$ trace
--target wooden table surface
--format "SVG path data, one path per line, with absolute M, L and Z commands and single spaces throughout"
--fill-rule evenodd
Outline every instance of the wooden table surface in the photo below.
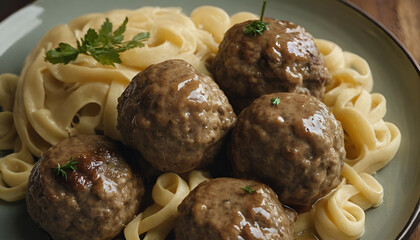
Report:
M 420 0 L 345 0 L 351 3 L 358 7 L 370 15 L 374 19 L 381 23 L 384 27 L 392 32 L 413 56 L 419 64 L 420 62 Z
M 418 63 L 420 65 L 420 0 L 344 0 L 363 10 L 373 18 L 383 25 L 386 29 L 390 30 L 405 47 Z M 16 1 L 0 0 L 0 21 L 12 13 L 31 2 L 34 0 L 22 0 Z M 408 240 L 420 240 L 420 225 L 419 225 Z

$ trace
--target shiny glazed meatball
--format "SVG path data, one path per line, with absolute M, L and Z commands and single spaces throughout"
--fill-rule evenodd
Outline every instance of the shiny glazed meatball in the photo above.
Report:
M 211 78 L 196 71 L 193 66 L 183 60 L 175 59 L 152 65 L 134 77 L 130 84 L 119 99 L 118 108 L 118 128 L 123 138 L 124 143 L 133 148 L 137 149 L 150 164 L 157 169 L 164 172 L 171 171 L 181 173 L 189 171 L 195 168 L 209 165 L 220 148 L 224 137 L 233 126 L 236 121 L 236 116 L 227 98 Z
M 215 80 L 226 94 L 237 113 L 250 104 L 252 100 L 264 94 L 276 92 L 292 92 L 310 94 L 321 99 L 324 93 L 324 87 L 330 78 L 322 57 L 311 35 L 301 27 L 291 22 L 277 20 L 270 18 L 264 18 L 264 22 L 269 23 L 268 28 L 261 36 L 246 35 L 242 30 L 252 21 L 247 21 L 233 26 L 226 33 L 220 45 L 219 50 L 210 68 Z
M 246 240 L 261 239 L 293 239 L 294 225 L 296 218 L 296 213 L 289 209 L 283 208 L 276 195 L 268 186 L 251 180 L 245 180 L 230 178 L 216 178 L 202 183 L 193 190 L 183 201 L 178 208 L 180 214 L 175 227 L 176 240 L 194 240 L 198 239 L 207 240 L 248 239 Z
M 144 187 L 141 179 L 133 173 L 130 167 L 124 160 L 122 154 L 122 144 L 113 141 L 103 136 L 93 135 L 89 136 L 76 136 L 63 140 L 42 155 L 40 159 L 34 166 L 29 178 L 26 198 L 27 210 L 32 219 L 50 234 L 53 239 L 98 240 L 111 239 L 118 235 L 126 224 L 137 214 L 142 196 L 144 192 Z M 53 170 L 59 165 L 63 167 L 72 159 L 77 162 L 75 171 L 67 171 L 67 179 Z
M 253 178 L 270 186 L 278 195 L 280 200 L 283 204 L 303 207 L 308 207 L 338 185 L 345 157 L 344 136 L 342 126 L 324 104 L 314 97 L 306 95 L 293 93 L 276 93 L 263 96 L 257 99 L 240 114 L 236 125 L 232 133 L 229 151 L 234 170 L 238 176 L 246 178 Z

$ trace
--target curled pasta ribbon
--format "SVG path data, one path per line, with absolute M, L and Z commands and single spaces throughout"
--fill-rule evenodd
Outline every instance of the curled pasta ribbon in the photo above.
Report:
M 361 76 L 353 70 L 342 70 L 333 74 L 333 79 L 330 84 L 326 86 L 326 91 L 324 97 L 324 102 L 328 107 L 333 108 L 335 103 L 337 99 L 342 93 L 344 91 L 348 89 L 359 90 L 365 90 L 366 92 L 370 92 L 372 87 L 371 85 L 367 86 L 358 82 L 364 81 L 366 80 L 360 80 L 360 78 L 366 78 Z M 371 75 L 370 78 L 371 80 Z
M 219 43 L 222 41 L 224 33 L 228 30 L 230 23 L 230 18 L 228 14 L 222 9 L 217 7 L 211 6 L 202 6 L 195 9 L 191 12 L 191 18 L 197 26 L 211 33 L 216 42 Z
M 385 98 L 379 94 L 370 94 L 365 90 L 361 89 L 344 89 L 341 93 L 336 102 L 332 111 L 335 116 L 342 124 L 344 130 L 353 148 L 347 148 L 347 156 L 353 156 L 353 159 L 347 159 L 346 162 L 354 168 L 358 173 L 365 172 L 371 174 L 385 166 L 395 155 L 399 147 L 401 139 L 401 135 L 399 130 L 394 124 L 385 122 L 382 119 L 386 112 L 386 105 Z
M 0 150 L 8 150 L 13 149 L 15 140 L 17 136 L 13 120 L 13 113 L 14 97 L 16 89 L 18 78 L 15 74 L 1 74 L 0 77 L 0 138 Z
M 0 199 L 11 202 L 20 200 L 25 198 L 27 184 L 29 177 L 31 171 L 34 164 L 33 156 L 29 151 L 26 146 L 22 145 L 20 141 L 16 139 L 16 147 L 15 152 L 4 157 L 0 159 Z
M 18 80 L 18 76 L 11 74 L 5 73 L 7 74 L 0 74 L 0 105 L 2 109 L 2 111 L 12 111 L 13 109 L 14 97 L 16 89 L 17 82 Z
M 372 176 L 366 173 L 362 173 L 358 174 L 352 167 L 345 163 L 343 169 L 342 173 L 341 175 L 348 180 L 348 182 L 352 184 L 360 193 L 353 196 L 350 200 L 355 203 L 359 206 L 364 210 L 373 207 L 377 207 L 382 203 L 383 199 L 383 188 L 381 184 Z
M 34 163 L 32 155 L 24 144 L 23 145 L 17 136 L 14 124 L 12 111 L 14 104 L 14 97 L 18 80 L 18 76 L 11 74 L 2 74 L 0 77 L 0 105 L 2 110 L 0 113 L 0 150 L 14 150 L 14 152 L 0 159 L 0 199 L 7 201 L 15 201 L 23 199 L 25 196 L 28 179 Z
M 367 91 L 371 93 L 373 85 L 373 80 L 370 68 L 368 64 L 364 59 L 357 55 L 353 53 L 347 52 L 343 52 L 344 61 L 345 63 L 344 68 L 338 69 L 331 74 L 334 80 L 342 83 L 346 83 L 350 84 L 354 86 L 360 86 Z
M 174 221 L 179 214 L 177 209 L 179 205 L 192 189 L 196 187 L 200 183 L 208 179 L 208 174 L 198 171 L 192 171 L 189 175 L 189 185 L 178 175 L 174 173 L 166 173 L 159 176 L 152 190 L 152 197 L 155 203 L 147 208 L 146 210 L 135 217 L 127 226 L 124 230 L 124 235 L 127 240 L 140 240 L 139 235 L 146 233 L 144 240 L 152 239 L 153 240 L 164 240 L 173 227 L 175 223 Z
M 257 15 L 247 12 L 240 12 L 235 14 L 230 17 L 223 9 L 217 7 L 211 6 L 202 6 L 195 9 L 191 12 L 191 18 L 198 27 L 212 34 L 215 41 L 219 44 L 222 40 L 226 31 L 232 26 L 238 23 L 243 22 L 249 20 L 257 19 Z
M 157 233 L 166 232 L 165 237 L 172 227 L 173 222 L 178 215 L 177 208 L 182 201 L 189 193 L 189 186 L 181 177 L 174 173 L 166 173 L 158 177 L 152 191 L 152 196 L 155 204 L 149 207 L 128 224 L 124 231 L 124 234 L 127 240 L 136 239 L 140 239 L 139 235 L 147 232 L 145 239 L 154 239 L 147 236 L 156 234 L 151 230 L 159 226 Z M 163 226 L 168 231 L 162 231 Z
M 372 90 L 373 84 L 373 80 L 370 68 L 366 60 L 355 54 L 350 52 L 342 51 L 341 47 L 334 43 L 333 42 L 321 39 L 315 39 L 315 42 L 320 52 L 324 58 L 325 64 L 331 75 L 335 84 L 340 83 L 347 83 L 353 86 L 361 86 L 369 92 Z
M 204 59 L 217 52 L 218 46 L 211 33 L 196 25 L 193 20 L 184 14 L 180 8 L 146 8 L 139 9 L 128 15 L 129 20 L 128 27 L 131 20 L 135 24 L 135 28 L 150 32 L 150 39 L 145 47 L 133 49 L 122 54 L 122 59 L 128 66 L 144 68 L 152 64 L 164 61 L 164 60 L 177 58 L 185 60 L 191 64 L 199 71 L 204 73 L 208 73 L 204 63 Z M 208 12 L 207 16 L 214 19 L 218 19 L 224 15 L 222 10 L 210 12 L 218 15 L 212 18 Z M 211 30 L 216 32 L 216 29 Z
M 331 73 L 343 68 L 344 68 L 345 64 L 345 60 L 344 58 L 342 49 L 338 45 L 333 42 L 327 40 L 321 39 L 315 39 L 314 41 L 320 52 L 323 55 L 325 64 L 329 72 Z
M 13 141 L 14 143 L 17 136 L 13 120 L 13 116 L 12 112 L 6 111 L 2 111 L 4 112 L 0 112 L 0 150 L 8 150 L 13 149 Z
M 364 89 L 369 92 L 371 92 L 373 85 L 373 80 L 370 68 L 368 64 L 364 59 L 357 55 L 349 52 L 343 52 L 341 48 L 335 43 L 321 39 L 316 39 L 315 42 L 324 58 L 326 66 L 332 76 L 332 80 L 326 87 L 326 92 L 324 98 L 324 103 L 330 107 L 334 107 L 337 98 L 343 90 L 351 88 Z
M 315 218 L 314 216 L 315 227 L 318 234 L 323 240 L 333 240 L 337 239 L 344 240 L 354 240 L 359 238 L 363 235 L 364 231 L 365 214 L 362 208 L 361 208 L 356 204 L 348 200 L 360 192 L 352 185 L 342 184 L 329 196 L 319 201 L 315 207 Z
M 194 170 L 190 172 L 188 176 L 188 182 L 190 190 L 191 191 L 201 183 L 211 178 L 210 173 L 205 171 L 202 171 Z
M 295 229 L 295 235 L 299 240 L 308 239 L 317 239 L 313 233 L 311 224 L 315 224 L 315 228 L 321 239 L 357 239 L 364 234 L 364 210 L 371 207 L 375 207 L 381 204 L 383 199 L 383 187 L 370 175 L 366 173 L 358 174 L 349 164 L 344 164 L 342 175 L 343 179 L 341 184 L 329 195 L 317 202 L 313 210 L 299 216 Z
M 372 174 L 381 169 L 393 159 L 395 155 L 398 150 L 401 140 L 401 134 L 398 128 L 394 124 L 386 122 L 381 122 L 380 126 L 383 131 L 384 136 L 383 140 L 387 140 L 377 143 L 381 143 L 382 147 L 370 149 L 366 146 L 362 146 L 359 150 L 359 156 L 354 159 L 347 159 L 346 162 L 352 165 L 353 169 L 359 173 L 363 172 L 367 173 Z

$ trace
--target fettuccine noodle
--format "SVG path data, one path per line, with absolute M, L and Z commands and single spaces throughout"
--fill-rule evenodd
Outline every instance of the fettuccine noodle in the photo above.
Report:
M 158 178 L 152 192 L 152 197 L 155 203 L 147 208 L 145 211 L 136 216 L 127 226 L 124 231 L 125 238 L 128 240 L 140 240 L 139 235 L 146 233 L 144 240 L 164 240 L 169 232 L 171 231 L 175 223 L 176 218 L 179 214 L 177 208 L 184 198 L 199 184 L 209 178 L 208 173 L 193 170 L 188 176 L 188 183 L 175 173 L 165 173 Z
M 134 75 L 150 65 L 174 58 L 184 59 L 204 74 L 209 74 L 206 68 L 206 59 L 215 54 L 226 30 L 236 23 L 257 18 L 254 14 L 243 12 L 230 16 L 222 9 L 210 6 L 204 6 L 194 9 L 189 18 L 178 8 L 145 7 L 135 10 L 116 10 L 104 13 L 89 14 L 76 18 L 67 24 L 57 26 L 47 33 L 27 58 L 20 76 L 8 74 L 0 75 L 0 150 L 12 150 L 12 153 L 0 159 L 0 200 L 16 201 L 24 198 L 28 177 L 34 163 L 34 159 L 64 138 L 80 134 L 103 134 L 118 140 L 122 139 L 116 128 L 117 110 L 117 100 Z M 384 121 L 386 110 L 386 98 L 380 94 L 372 93 L 373 79 L 368 63 L 362 58 L 352 53 L 345 52 L 333 42 L 317 39 L 316 43 L 322 54 L 333 80 L 326 88 L 324 102 L 343 125 L 347 155 L 340 185 L 327 196 L 318 202 L 310 212 L 300 215 L 296 227 L 296 239 L 314 239 L 316 235 L 323 239 L 359 239 L 364 233 L 365 210 L 379 206 L 383 200 L 383 187 L 372 175 L 386 165 L 395 156 L 401 141 L 400 131 L 394 124 Z M 76 40 L 82 38 L 89 28 L 98 29 L 107 17 L 116 26 L 120 25 L 127 16 L 129 20 L 125 36 L 128 40 L 140 32 L 150 32 L 150 37 L 145 47 L 133 49 L 121 54 L 122 63 L 114 67 L 101 65 L 91 57 L 79 56 L 77 60 L 67 65 L 61 64 L 54 65 L 43 61 L 46 51 L 57 46 L 60 41 L 76 46 Z M 153 189 L 154 204 L 138 215 L 125 229 L 125 237 L 130 240 L 139 239 L 139 235 L 146 233 L 145 239 L 164 239 L 172 228 L 177 215 L 177 207 L 192 189 L 207 178 L 200 172 L 191 172 L 189 183 L 176 174 L 166 173 L 159 177 Z

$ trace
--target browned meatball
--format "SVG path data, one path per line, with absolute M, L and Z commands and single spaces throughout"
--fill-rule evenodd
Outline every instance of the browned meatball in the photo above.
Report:
M 221 146 L 223 138 L 233 126 L 236 121 L 236 116 L 227 98 L 211 78 L 196 71 L 193 66 L 183 60 L 175 59 L 152 65 L 134 77 L 130 84 L 119 99 L 118 108 L 118 123 L 117 127 L 121 133 L 124 142 L 129 146 L 138 150 L 151 165 L 161 171 L 170 171 L 181 173 L 189 171 L 197 167 L 206 166 L 211 162 Z
M 180 214 L 175 227 L 176 240 L 196 240 L 245 239 L 249 240 L 258 239 L 293 239 L 294 225 L 296 218 L 295 212 L 289 209 L 283 208 L 276 195 L 268 186 L 251 180 L 245 180 L 230 178 L 216 178 L 202 183 L 198 186 L 186 197 L 178 208 Z
M 309 206 L 338 185 L 345 157 L 344 136 L 341 124 L 328 109 L 324 104 L 314 97 L 306 95 L 293 93 L 276 93 L 263 96 L 257 99 L 240 114 L 236 125 L 232 133 L 230 148 L 230 155 L 233 165 L 234 171 L 241 177 L 257 179 L 273 188 L 279 196 L 280 200 L 283 204 L 304 207 Z
M 50 234 L 53 239 L 98 240 L 111 239 L 118 235 L 123 228 L 137 213 L 144 190 L 142 180 L 134 174 L 131 168 L 124 160 L 122 154 L 122 144 L 113 141 L 103 136 L 92 135 L 71 137 L 60 142 L 42 155 L 40 159 L 34 166 L 29 178 L 26 200 L 28 212 L 32 219 Z M 63 167 L 71 159 L 76 162 L 76 170 L 67 172 L 67 178 L 53 170 L 59 165 Z
M 227 31 L 220 45 L 219 50 L 210 68 L 215 80 L 226 94 L 235 110 L 238 113 L 256 98 L 264 94 L 276 92 L 292 92 L 310 94 L 318 98 L 322 98 L 325 84 L 329 81 L 330 76 L 324 64 L 323 58 L 316 46 L 311 35 L 302 27 L 290 22 L 277 20 L 270 18 L 264 18 L 265 22 L 269 23 L 268 28 L 261 36 L 246 35 L 243 31 L 244 27 L 252 21 L 248 21 L 235 25 Z

